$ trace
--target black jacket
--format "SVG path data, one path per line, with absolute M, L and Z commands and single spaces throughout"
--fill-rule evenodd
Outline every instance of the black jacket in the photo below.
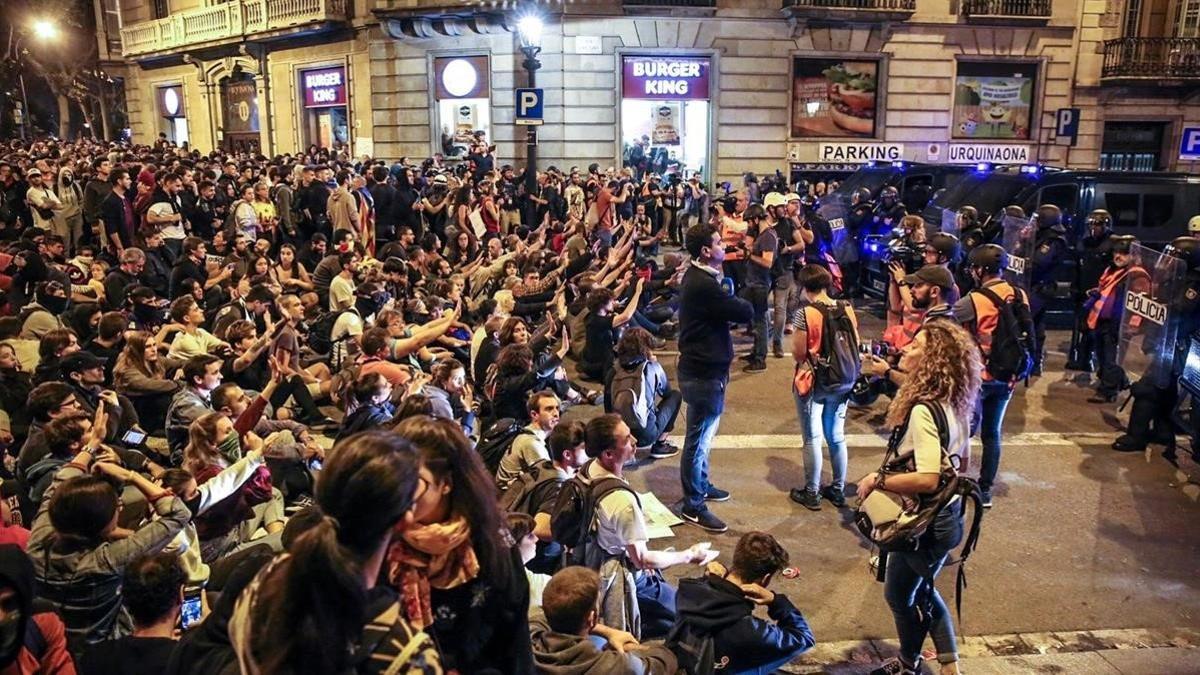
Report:
M 795 656 L 811 648 L 816 642 L 804 617 L 785 595 L 777 593 L 768 608 L 769 621 L 753 616 L 754 605 L 745 596 L 739 587 L 720 576 L 709 574 L 701 578 L 684 579 L 680 581 L 676 597 L 676 628 L 683 624 L 697 633 L 713 636 L 714 656 L 717 663 L 729 660 L 721 669 L 726 672 L 744 672 Z
M 729 323 L 748 323 L 753 317 L 753 308 L 748 301 L 728 295 L 713 275 L 693 265 L 684 274 L 680 288 L 679 330 L 678 336 L 679 350 L 678 372 L 681 378 L 726 378 L 734 355 Z

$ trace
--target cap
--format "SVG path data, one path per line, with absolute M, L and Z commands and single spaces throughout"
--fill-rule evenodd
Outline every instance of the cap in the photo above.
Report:
M 803 201 L 800 195 L 794 192 L 789 193 L 785 196 L 785 200 L 789 203 L 793 201 Z
M 32 168 L 26 173 L 26 177 L 28 178 L 36 176 L 41 176 L 42 172 L 36 168 Z
M 447 184 L 448 181 L 446 176 L 443 174 L 438 174 L 433 178 L 433 182 L 439 184 Z
M 914 273 L 906 276 L 904 280 L 906 284 L 912 286 L 919 282 L 927 283 L 941 288 L 947 290 L 954 288 L 955 284 L 953 276 L 949 270 L 941 265 L 925 265 Z
M 61 361 L 60 368 L 61 373 L 65 378 L 70 374 L 104 366 L 107 361 L 87 351 L 78 351 L 66 357 Z
M 1200 235 L 1200 215 L 1192 217 L 1188 222 L 1187 227 L 1188 233 L 1194 236 Z
M 786 205 L 788 201 L 785 196 L 777 192 L 773 192 L 765 195 L 763 202 L 763 207 L 769 208 Z

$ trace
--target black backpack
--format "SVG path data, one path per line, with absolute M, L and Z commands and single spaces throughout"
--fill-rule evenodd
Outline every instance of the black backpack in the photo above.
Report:
M 695 630 L 688 622 L 677 620 L 665 640 L 665 645 L 676 655 L 680 671 L 693 675 L 713 675 L 716 669 L 715 656 L 715 642 L 711 633 L 706 633 Z M 728 664 L 721 664 L 723 668 Z
M 337 321 L 343 313 L 350 310 L 337 310 L 323 313 L 309 326 L 308 339 L 309 346 L 314 352 L 324 355 L 330 354 L 333 347 L 332 332 Z
M 1018 291 L 1014 293 L 1012 300 L 1007 302 L 989 288 L 980 288 L 975 290 L 996 307 L 998 314 L 997 323 L 991 335 L 991 351 L 985 358 L 985 368 L 995 381 L 1010 382 L 1026 379 L 1032 370 L 1033 360 L 1033 338 L 1034 328 L 1030 308 Z
M 559 472 L 549 460 L 543 460 L 520 474 L 501 495 L 499 501 L 501 509 L 510 513 L 524 513 L 531 516 L 536 516 L 536 505 L 542 502 L 541 497 L 559 482 Z
M 847 395 L 853 388 L 861 372 L 861 360 L 854 327 L 846 308 L 846 303 L 839 301 L 832 308 L 816 303 L 810 305 L 822 315 L 823 325 L 819 354 L 812 358 L 814 381 L 812 393 L 815 400 L 821 402 L 837 400 Z
M 570 549 L 565 563 L 569 565 L 587 565 L 589 545 L 594 544 L 595 534 L 596 506 L 607 495 L 617 490 L 626 490 L 632 493 L 640 508 L 640 500 L 626 482 L 616 477 L 608 477 L 589 482 L 585 481 L 584 477 L 594 460 L 587 463 L 576 475 L 562 485 L 551 516 L 551 526 L 552 540 Z
M 532 433 L 513 418 L 501 418 L 493 423 L 482 435 L 476 445 L 476 450 L 493 479 L 497 474 L 500 462 L 518 436 Z

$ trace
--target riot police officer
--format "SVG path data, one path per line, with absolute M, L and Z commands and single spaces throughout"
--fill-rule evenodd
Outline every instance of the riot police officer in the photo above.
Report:
M 1178 399 L 1178 380 L 1183 368 L 1190 336 L 1200 328 L 1200 239 L 1190 236 L 1175 238 L 1162 252 L 1182 260 L 1187 273 L 1179 289 L 1171 294 L 1169 312 L 1178 318 L 1176 344 L 1163 346 L 1173 350 L 1172 372 L 1164 382 L 1156 382 L 1154 378 L 1142 377 L 1130 387 L 1132 402 L 1130 417 L 1126 430 L 1111 446 L 1118 452 L 1143 452 L 1149 443 L 1161 443 L 1165 445 L 1164 456 L 1173 460 L 1175 456 L 1175 429 L 1172 415 Z M 1193 457 L 1199 450 L 1196 434 L 1197 416 L 1194 410 L 1192 447 Z
M 850 208 L 844 220 L 844 231 L 840 235 L 835 232 L 834 256 L 842 267 L 844 278 L 844 297 L 856 297 L 861 295 L 861 265 L 860 260 L 863 230 L 870 224 L 875 206 L 871 199 L 871 191 L 866 188 L 859 188 L 851 195 Z
M 952 268 L 957 286 L 963 292 L 969 291 L 973 286 L 973 281 L 967 263 L 970 252 L 987 241 L 980 223 L 977 209 L 969 205 L 964 205 L 959 208 L 955 216 L 957 229 L 959 233 L 961 261 Z
M 1092 340 L 1094 333 L 1084 325 L 1088 315 L 1083 306 L 1089 290 L 1097 288 L 1101 276 L 1112 261 L 1112 251 L 1113 223 L 1111 215 L 1105 209 L 1096 209 L 1089 214 L 1086 221 L 1086 234 L 1081 239 L 1076 249 L 1077 261 L 1076 274 L 1072 290 L 1077 309 L 1073 330 L 1071 348 L 1066 366 L 1068 370 L 1092 371 L 1092 363 L 1095 346 Z
M 1111 236 L 1107 241 L 1112 260 L 1099 277 L 1095 285 L 1087 290 L 1084 301 L 1081 305 L 1082 322 L 1089 344 L 1094 345 L 1099 363 L 1099 382 L 1096 394 L 1087 401 L 1094 403 L 1105 403 L 1114 401 L 1121 390 L 1128 387 L 1128 381 L 1124 370 L 1117 363 L 1117 354 L 1120 321 L 1123 312 L 1126 291 L 1134 293 L 1144 293 L 1150 290 L 1151 280 L 1149 274 L 1134 261 L 1134 245 L 1138 243 L 1133 235 Z
M 1027 252 L 1030 278 L 1030 300 L 1035 332 L 1035 348 L 1032 375 L 1041 375 L 1043 366 L 1045 341 L 1045 315 L 1047 304 L 1056 297 L 1055 276 L 1059 265 L 1065 260 L 1069 245 L 1065 237 L 1066 231 L 1062 223 L 1062 213 L 1058 206 L 1047 204 L 1038 207 L 1036 215 L 1037 228 L 1032 250 Z
M 900 202 L 898 190 L 892 186 L 885 186 L 880 193 L 879 203 L 875 208 L 872 215 L 871 230 L 868 234 L 887 234 L 900 223 L 900 221 L 907 212 L 904 204 Z
M 928 238 L 925 247 L 923 264 L 928 265 L 940 265 L 945 267 L 953 273 L 960 247 L 959 239 L 952 234 L 943 232 L 936 232 Z M 956 286 L 948 290 L 947 294 L 943 299 L 952 306 L 960 296 L 958 287 Z

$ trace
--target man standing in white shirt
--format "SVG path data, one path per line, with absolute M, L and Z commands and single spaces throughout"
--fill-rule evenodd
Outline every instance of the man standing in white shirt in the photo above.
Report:
M 30 186 L 26 194 L 26 200 L 31 209 L 34 226 L 48 232 L 53 231 L 53 218 L 54 212 L 63 209 L 63 205 L 56 195 L 46 186 L 42 172 L 37 167 L 29 170 L 26 176 Z
M 159 227 L 164 239 L 164 243 L 171 252 L 173 258 L 177 258 L 182 250 L 182 244 L 187 235 L 187 226 L 179 196 L 182 186 L 182 179 L 178 174 L 170 173 L 162 179 L 159 190 L 154 193 L 151 205 L 148 209 L 146 219 L 149 224 Z

